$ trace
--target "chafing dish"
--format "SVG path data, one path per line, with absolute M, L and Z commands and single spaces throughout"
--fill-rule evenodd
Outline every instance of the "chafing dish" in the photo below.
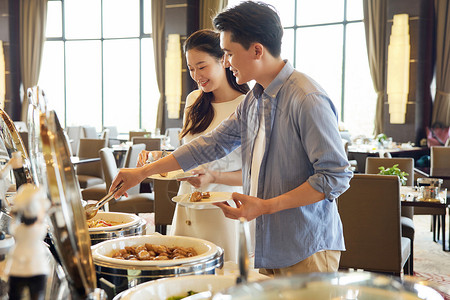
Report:
M 215 293 L 228 288 L 236 284 L 236 276 L 226 275 L 194 275 L 192 276 L 185 276 L 173 278 L 166 278 L 144 283 L 136 287 L 123 292 L 116 296 L 113 300 L 138 300 L 142 299 L 151 300 L 155 300 L 166 299 L 173 296 L 180 296 L 187 295 L 187 291 L 200 292 L 208 291 Z
M 138 284 L 152 280 L 170 277 L 205 274 L 214 274 L 216 269 L 223 267 L 223 249 L 210 242 L 203 240 L 189 237 L 173 236 L 149 235 L 138 237 L 128 237 L 111 240 L 100 243 L 93 246 L 92 250 L 97 277 L 99 281 L 99 285 L 111 295 L 115 295 Z M 193 247 L 200 254 L 192 257 L 174 260 L 158 261 L 142 261 L 120 260 L 115 258 L 109 257 L 114 250 L 122 249 L 126 246 L 137 245 L 142 245 L 146 243 L 158 244 L 170 246 Z
M 91 220 L 103 220 L 109 222 L 120 223 L 112 226 L 105 227 L 89 228 L 89 233 L 91 240 L 91 244 L 94 245 L 104 241 L 122 237 L 133 236 L 140 236 L 145 233 L 146 221 L 138 216 L 133 214 L 113 212 L 100 212 Z
M 83 299 L 95 297 L 105 297 L 104 293 L 96 288 L 96 279 L 92 255 L 90 249 L 91 244 L 84 212 L 82 205 L 80 190 L 71 161 L 67 142 L 55 112 L 51 111 L 45 112 L 39 112 L 40 120 L 39 132 L 43 152 L 42 161 L 37 160 L 37 164 L 45 166 L 45 180 L 48 196 L 52 204 L 48 214 L 50 222 L 50 236 L 60 260 L 70 286 L 72 299 Z
M 218 293 L 214 295 L 213 300 L 234 299 L 244 300 L 251 299 L 318 299 L 316 300 L 341 299 L 378 300 L 389 300 L 440 299 L 444 299 L 437 291 L 422 283 L 407 281 L 400 282 L 393 278 L 373 273 L 359 272 L 337 273 L 323 273 L 301 274 L 289 277 L 282 277 L 264 281 L 238 285 Z

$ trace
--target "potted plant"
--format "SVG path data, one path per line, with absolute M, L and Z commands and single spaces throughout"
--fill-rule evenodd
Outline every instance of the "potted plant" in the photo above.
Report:
M 403 171 L 399 168 L 398 169 L 398 164 L 396 164 L 391 167 L 386 169 L 383 166 L 379 167 L 380 172 L 377 174 L 384 175 L 396 175 L 399 177 L 401 184 L 402 185 L 406 185 L 407 180 L 407 176 L 409 176 L 409 174 Z

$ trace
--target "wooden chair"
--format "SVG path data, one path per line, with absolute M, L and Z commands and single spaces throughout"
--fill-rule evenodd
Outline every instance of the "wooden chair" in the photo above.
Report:
M 129 131 L 129 141 L 132 141 L 133 137 L 149 137 L 151 136 L 151 132 L 143 131 Z
M 146 149 L 144 150 L 151 151 L 157 151 L 161 150 L 161 139 L 159 138 L 153 138 L 137 137 L 133 137 L 132 139 L 132 143 L 135 144 L 144 144 L 146 145 Z
M 393 175 L 379 175 L 355 174 L 350 183 L 350 188 L 340 196 L 337 203 L 340 216 L 342 221 L 346 251 L 341 253 L 340 268 L 345 269 L 354 268 L 368 271 L 393 274 L 399 276 L 403 268 L 405 274 L 410 274 L 408 259 L 410 259 L 410 239 L 401 236 L 400 213 L 400 182 L 398 177 Z
M 386 168 L 389 168 L 398 163 L 398 168 L 405 172 L 409 174 L 407 177 L 406 186 L 414 186 L 414 158 L 399 158 L 371 157 L 367 157 L 366 162 L 366 167 L 365 174 L 378 174 L 380 170 L 378 168 L 382 166 Z M 410 265 L 409 267 L 412 273 L 414 268 L 413 266 L 414 260 L 413 261 L 414 253 L 414 246 L 415 228 L 413 220 L 414 211 L 414 207 L 401 207 L 401 222 L 402 236 L 410 239 Z
M 79 147 L 79 143 L 80 139 L 84 137 L 83 128 L 80 126 L 68 126 L 65 130 L 69 138 L 72 155 L 77 156 L 79 156 L 77 152 Z
M 155 212 L 155 231 L 165 235 L 167 231 L 167 225 L 171 225 L 175 209 L 175 203 L 171 199 L 177 195 L 180 183 L 176 180 L 154 180 L 153 184 L 154 190 L 155 200 L 155 204 L 154 208 Z
M 135 168 L 136 166 L 139 154 L 141 151 L 145 150 L 146 146 L 145 144 L 134 144 L 129 147 L 129 148 L 125 156 L 124 161 L 124 168 Z M 136 194 L 137 193 L 142 192 L 146 193 L 150 193 L 153 191 L 152 190 L 149 183 L 150 179 L 144 179 L 144 180 L 141 184 L 131 188 L 131 192 Z M 141 189 L 144 184 L 147 188 Z
M 111 200 L 109 203 L 109 211 L 118 212 L 132 213 L 136 214 L 141 213 L 150 213 L 154 211 L 154 199 L 153 194 L 147 193 L 136 193 L 131 188 L 128 192 L 129 197 L 122 197 L 116 200 Z M 108 148 L 104 148 L 100 150 L 100 155 L 102 168 L 104 173 L 107 190 L 109 189 L 115 176 L 117 175 L 118 171 L 115 158 L 114 157 L 112 149 Z
M 99 184 L 104 183 L 104 181 L 100 162 L 91 162 L 93 163 L 81 164 L 77 166 L 76 171 L 79 183 L 81 188 L 85 188 Z M 99 158 L 99 150 L 106 147 L 106 141 L 102 139 L 80 139 L 79 143 L 79 147 L 77 152 L 80 159 L 91 158 Z
M 99 137 L 98 133 L 97 132 L 95 127 L 93 126 L 82 126 L 83 128 L 83 138 L 92 139 L 98 139 Z
M 179 133 L 180 134 L 182 129 L 180 128 L 167 128 L 165 134 L 165 135 L 169 140 L 169 144 L 175 149 L 181 145 L 181 141 L 179 137 Z

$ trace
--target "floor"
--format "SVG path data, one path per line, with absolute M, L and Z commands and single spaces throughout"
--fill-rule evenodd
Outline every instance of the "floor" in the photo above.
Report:
M 414 268 L 415 276 L 428 281 L 444 293 L 447 294 L 448 299 L 450 299 L 450 252 L 444 252 L 440 243 L 433 242 L 432 235 L 430 229 L 431 221 L 431 217 L 425 215 L 423 216 L 414 216 L 415 233 L 414 250 Z M 449 219 L 446 220 L 447 228 L 446 237 L 448 237 Z

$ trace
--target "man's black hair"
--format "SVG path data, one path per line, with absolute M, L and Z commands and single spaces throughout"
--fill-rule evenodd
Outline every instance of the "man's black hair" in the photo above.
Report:
M 249 49 L 251 44 L 257 42 L 261 44 L 268 49 L 272 56 L 279 57 L 281 52 L 281 42 L 283 34 L 283 30 L 279 16 L 275 10 L 271 5 L 261 2 L 245 1 L 218 14 L 213 21 L 215 28 L 220 31 L 227 31 L 231 33 L 231 41 L 241 44 L 245 49 Z

